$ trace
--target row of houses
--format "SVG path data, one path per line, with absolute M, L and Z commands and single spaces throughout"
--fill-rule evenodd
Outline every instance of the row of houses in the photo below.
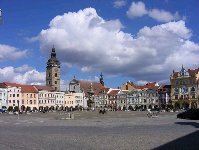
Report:
M 107 88 L 104 86 L 103 75 L 100 75 L 100 82 L 94 82 L 78 80 L 74 78 L 69 84 L 69 90 L 64 92 L 56 91 L 52 86 L 30 85 L 24 85 L 15 83 L 11 83 L 7 82 L 0 83 L 0 109 L 4 108 L 13 107 L 19 106 L 20 110 L 24 110 L 28 107 L 31 109 L 42 109 L 46 108 L 57 109 L 64 109 L 72 107 L 81 107 L 85 109 L 89 108 L 93 108 L 106 107 L 115 110 L 137 109 L 160 108 L 164 109 L 167 108 L 198 108 L 199 104 L 199 69 L 192 69 L 185 70 L 183 66 L 179 72 L 173 71 L 170 77 L 171 85 L 159 85 L 155 82 L 150 82 L 145 85 L 141 86 L 136 85 L 132 82 L 129 81 L 125 83 L 118 89 Z
M 4 83 L 0 83 L 0 109 L 16 108 L 17 106 L 21 111 L 25 111 L 28 108 L 32 110 L 37 110 L 50 109 L 54 110 L 55 109 L 63 109 L 67 107 L 69 108 L 71 107 L 75 108 L 77 106 L 87 107 L 86 99 L 84 97 L 84 93 L 75 93 L 59 92 L 55 91 L 52 87 L 48 86 L 34 85 L 25 85 L 14 83 L 6 82 L 2 82 Z
M 104 87 L 103 83 L 85 81 L 77 80 L 74 78 L 69 84 L 69 91 L 73 93 L 84 92 L 87 99 L 91 99 L 93 103 L 92 107 L 98 108 L 101 107 L 105 107 L 110 108 L 114 110 L 135 109 L 143 109 L 159 107 L 164 108 L 170 103 L 170 96 L 171 86 L 169 85 L 164 85 L 160 86 L 155 82 L 147 83 L 146 85 L 142 86 L 137 86 L 131 82 L 127 82 L 117 89 L 108 88 Z M 99 80 L 103 82 L 103 79 Z
M 149 108 L 158 107 L 161 105 L 159 101 L 159 96 L 160 87 L 154 84 L 150 88 L 146 85 L 148 87 L 142 87 L 142 88 L 131 91 L 124 89 L 119 89 L 105 88 L 101 83 L 77 80 L 75 79 L 70 82 L 69 87 L 69 91 L 65 92 L 61 92 L 55 91 L 52 87 L 48 86 L 34 85 L 26 85 L 14 83 L 6 82 L 0 83 L 0 109 L 5 109 L 18 107 L 21 111 L 25 111 L 28 107 L 31 110 L 41 110 L 46 109 L 57 110 L 61 109 L 63 110 L 67 108 L 78 108 L 80 107 L 85 109 L 88 108 L 87 103 L 89 99 L 93 102 L 92 108 L 106 107 L 115 110 L 119 110 L 140 108 L 144 109 Z M 128 86 L 133 83 L 127 82 L 125 86 Z

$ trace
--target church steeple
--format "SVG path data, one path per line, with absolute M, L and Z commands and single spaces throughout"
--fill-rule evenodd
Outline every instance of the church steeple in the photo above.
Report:
M 47 67 L 57 66 L 60 67 L 60 63 L 56 56 L 56 53 L 54 45 L 53 46 L 51 53 L 51 57 L 48 61 L 47 63 Z
M 103 75 L 101 71 L 100 78 L 100 82 L 104 87 Z
M 56 51 L 54 46 L 54 44 L 51 52 L 51 56 L 49 60 L 47 61 L 46 74 L 46 85 L 49 86 L 53 87 L 55 91 L 60 91 L 60 63 L 56 56 Z

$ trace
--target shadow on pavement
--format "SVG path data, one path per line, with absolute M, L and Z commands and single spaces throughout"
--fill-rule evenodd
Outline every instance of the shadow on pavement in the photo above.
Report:
M 196 131 L 187 135 L 174 140 L 170 142 L 153 149 L 154 150 L 199 150 L 199 131 Z M 195 122 L 178 122 L 175 124 L 184 125 L 190 125 L 196 128 L 199 128 L 199 123 Z

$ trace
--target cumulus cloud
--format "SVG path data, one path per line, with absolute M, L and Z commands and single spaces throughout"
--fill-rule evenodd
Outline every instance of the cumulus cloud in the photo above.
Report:
M 136 4 L 136 2 L 132 2 L 132 3 L 127 12 L 127 16 L 130 18 L 141 17 L 145 15 L 147 15 L 152 18 L 160 22 L 167 22 L 180 20 L 182 17 L 178 14 L 180 13 L 176 12 L 173 14 L 170 12 L 164 10 L 156 9 L 157 8 L 149 10 L 145 7 L 145 5 L 142 1 L 138 1 Z
M 96 10 L 92 8 L 88 8 L 77 12 L 71 12 L 58 16 L 50 21 L 49 28 L 41 31 L 38 36 L 40 44 L 41 50 L 48 55 L 53 43 L 55 45 L 58 57 L 62 63 L 73 66 L 77 66 L 84 72 L 98 71 L 111 75 L 120 75 L 133 77 L 137 80 L 156 81 L 161 81 L 169 78 L 170 73 L 175 69 L 179 67 L 184 63 L 186 68 L 193 65 L 191 64 L 199 64 L 199 45 L 190 40 L 192 35 L 191 30 L 187 28 L 184 21 L 175 21 L 151 27 L 146 26 L 139 30 L 139 32 L 134 36 L 128 33 L 122 32 L 122 25 L 119 20 L 105 20 L 97 14 Z
M 113 6 L 116 8 L 120 8 L 126 5 L 126 0 L 116 0 L 113 2 Z
M 23 66 L 15 68 L 13 66 L 3 67 L 5 68 L 0 68 L 0 73 L 1 79 L 0 77 L 0 82 L 14 82 L 24 84 L 45 84 L 45 79 L 46 73 L 44 72 L 40 72 L 33 68 L 26 65 Z
M 0 82 L 13 82 L 21 84 L 41 85 L 46 85 L 46 72 L 40 72 L 35 69 L 34 68 L 27 65 L 25 65 L 18 67 L 14 68 L 13 66 L 3 67 L 5 68 L 0 68 Z M 69 82 L 70 81 L 61 79 L 60 82 L 60 87 L 61 91 L 66 91 L 66 89 L 68 89 Z
M 15 47 L 3 44 L 0 44 L 0 61 L 9 60 L 14 60 L 26 57 L 27 53 L 27 50 L 21 50 Z
M 147 14 L 148 13 L 145 7 L 145 4 L 143 2 L 139 1 L 140 2 L 135 3 L 137 2 L 132 2 L 132 3 L 128 11 L 127 10 L 127 15 L 129 18 L 140 17 Z
M 145 85 L 150 82 L 144 80 L 140 80 L 136 82 L 136 85 L 143 86 L 141 85 Z

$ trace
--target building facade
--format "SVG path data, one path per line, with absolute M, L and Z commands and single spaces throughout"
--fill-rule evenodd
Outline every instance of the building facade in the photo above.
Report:
M 22 103 L 22 99 L 21 88 L 18 84 L 14 83 L 7 82 L 3 82 L 4 86 L 6 87 L 7 93 L 7 103 L 8 109 L 13 110 L 13 109 L 17 111 L 18 109 L 21 110 Z
M 199 86 L 198 82 L 199 78 L 199 68 L 195 69 L 189 69 L 187 70 L 182 66 L 181 70 L 179 72 L 173 71 L 173 72 L 170 77 L 171 87 L 171 99 L 173 107 L 176 108 L 198 108 L 199 106 Z
M 55 100 L 55 105 L 58 110 L 63 110 L 64 108 L 64 107 L 65 93 L 63 92 L 54 92 Z
M 127 105 L 128 109 L 147 109 L 158 108 L 159 106 L 159 102 L 158 91 L 155 87 L 155 89 L 149 89 L 145 88 L 147 89 L 141 89 L 128 93 L 127 100 Z
M 37 110 L 39 109 L 38 100 L 38 90 L 32 85 L 20 85 L 21 89 L 22 97 L 21 105 L 22 103 L 21 107 L 21 111 L 32 110 Z
M 7 91 L 6 86 L 5 88 L 3 84 L 1 87 L 0 85 L 0 109 L 5 109 L 5 111 L 8 107 L 7 100 Z
M 171 85 L 161 85 L 158 89 L 159 101 L 161 110 L 162 109 L 168 109 L 171 105 L 172 104 L 171 101 Z

